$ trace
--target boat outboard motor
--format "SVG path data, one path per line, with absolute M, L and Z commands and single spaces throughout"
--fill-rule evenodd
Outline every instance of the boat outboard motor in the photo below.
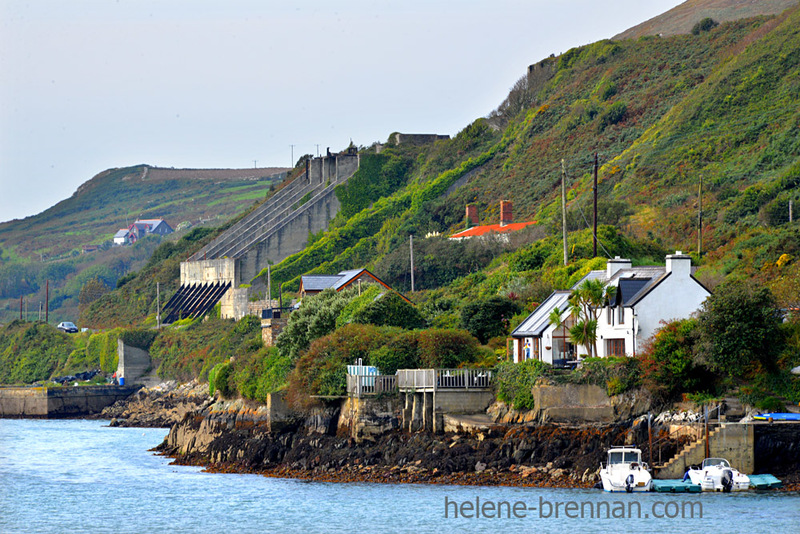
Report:
M 633 489 L 634 480 L 634 476 L 633 474 L 629 474 L 625 481 L 625 485 L 626 491 L 627 493 L 631 493 Z
M 722 488 L 723 492 L 731 492 L 733 484 L 733 475 L 731 469 L 725 469 L 722 474 L 721 481 Z

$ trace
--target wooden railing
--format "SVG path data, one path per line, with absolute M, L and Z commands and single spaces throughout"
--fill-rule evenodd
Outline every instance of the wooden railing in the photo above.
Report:
M 400 391 L 425 390 L 429 391 L 447 389 L 487 389 L 491 387 L 494 376 L 492 370 L 479 368 L 469 368 L 467 369 L 406 369 L 397 371 L 397 386 Z
M 397 389 L 397 377 L 394 375 L 351 375 L 347 374 L 347 392 L 348 396 L 359 397 L 389 393 L 394 393 Z

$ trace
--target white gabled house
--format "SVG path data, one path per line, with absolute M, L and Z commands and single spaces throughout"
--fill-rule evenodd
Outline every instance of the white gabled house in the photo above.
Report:
M 635 356 L 647 339 L 651 337 L 664 321 L 687 318 L 698 310 L 710 293 L 692 274 L 691 257 L 678 252 L 666 256 L 666 266 L 652 266 L 632 267 L 631 260 L 616 258 L 609 260 L 605 271 L 592 271 L 577 283 L 573 289 L 587 279 L 599 279 L 608 285 L 616 288 L 614 299 L 599 312 L 597 331 L 597 356 L 624 355 Z M 555 365 L 567 365 L 587 353 L 586 347 L 573 345 L 569 339 L 569 328 L 572 324 L 568 301 L 571 291 L 556 291 L 544 301 L 512 332 L 514 362 L 530 359 L 539 359 Z M 557 328 L 550 322 L 550 314 L 555 308 L 559 308 L 565 326 Z

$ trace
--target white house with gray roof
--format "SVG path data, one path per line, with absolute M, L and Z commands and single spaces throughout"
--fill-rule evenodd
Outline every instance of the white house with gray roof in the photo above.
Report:
M 633 267 L 630 260 L 617 257 L 608 261 L 606 270 L 591 271 L 572 288 L 574 289 L 587 279 L 599 279 L 616 289 L 614 300 L 600 311 L 597 330 L 597 356 L 624 355 L 635 356 L 645 341 L 653 335 L 663 322 L 687 318 L 697 311 L 710 293 L 692 274 L 691 257 L 678 252 L 666 256 L 666 265 Z M 572 324 L 568 300 L 571 291 L 556 291 L 544 301 L 512 332 L 514 361 L 519 362 L 528 359 L 539 359 L 555 365 L 567 365 L 575 362 L 587 352 L 585 347 L 573 345 L 569 340 L 569 328 Z M 549 315 L 556 308 L 563 312 L 561 316 L 567 326 L 556 329 L 550 322 Z

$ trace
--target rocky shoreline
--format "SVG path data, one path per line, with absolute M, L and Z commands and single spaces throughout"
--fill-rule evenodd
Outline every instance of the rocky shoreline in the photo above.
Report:
M 155 388 L 145 389 L 104 411 L 101 417 L 111 420 L 111 426 L 138 426 L 171 427 L 163 443 L 154 450 L 173 459 L 175 464 L 201 466 L 211 472 L 260 474 L 264 476 L 326 482 L 416 483 L 495 486 L 591 488 L 599 481 L 599 468 L 608 447 L 625 443 L 640 445 L 647 459 L 647 427 L 642 420 L 613 424 L 562 425 L 557 424 L 495 425 L 475 432 L 436 434 L 425 432 L 409 433 L 394 429 L 359 443 L 340 428 L 337 433 L 338 409 L 331 406 L 279 421 L 271 420 L 265 406 L 243 400 L 215 400 L 209 396 L 207 386 L 192 383 L 179 386 L 168 383 Z M 800 491 L 800 469 L 790 466 L 777 474 L 784 482 L 784 491 Z M 665 454 L 674 454 L 683 443 L 676 439 L 664 449 Z

